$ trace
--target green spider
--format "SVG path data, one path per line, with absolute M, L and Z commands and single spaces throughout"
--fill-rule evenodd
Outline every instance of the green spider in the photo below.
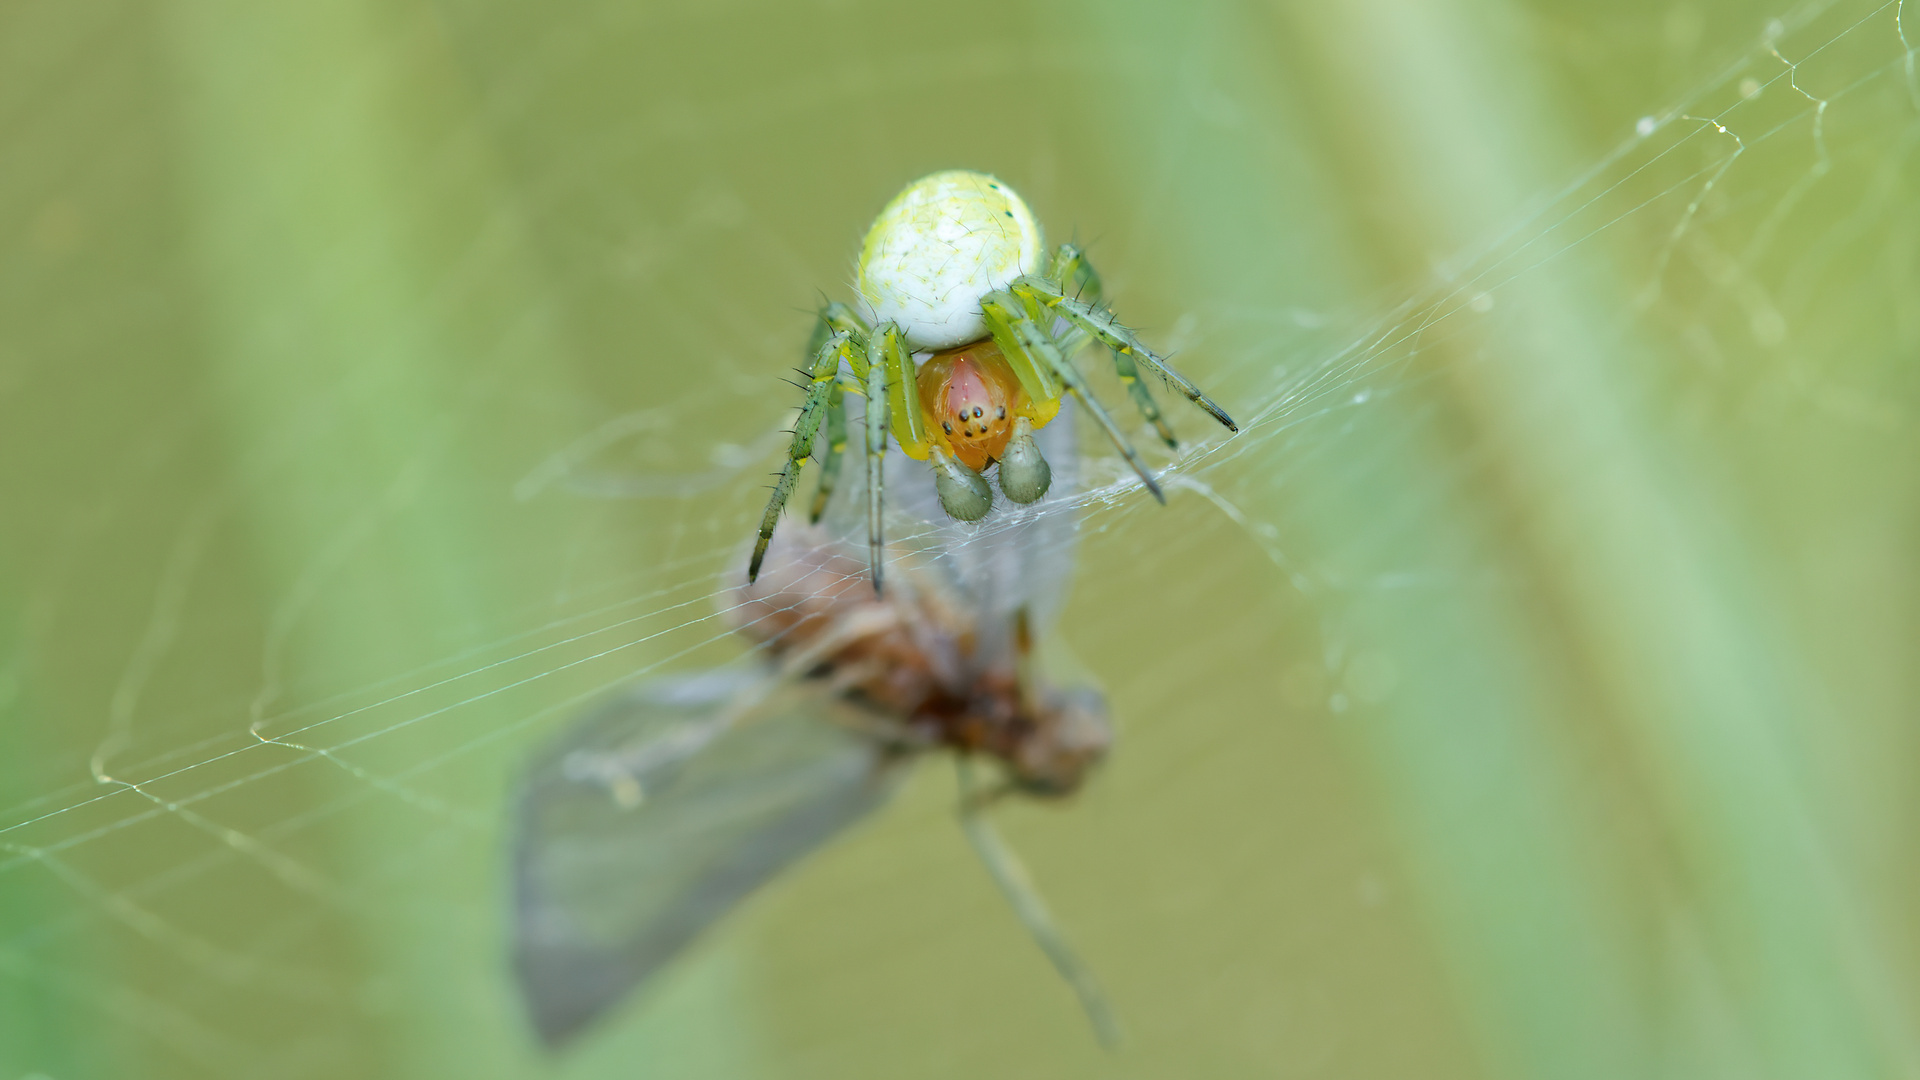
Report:
M 1064 393 L 1077 398 L 1161 504 L 1166 500 L 1145 464 L 1088 387 L 1070 359 L 1091 340 L 1103 343 L 1137 407 L 1171 449 L 1177 442 L 1138 372 L 1140 365 L 1158 373 L 1232 432 L 1239 429 L 1227 413 L 1120 324 L 1101 302 L 1101 281 L 1081 250 L 1065 243 L 1047 255 L 1040 225 L 1013 189 L 988 174 L 953 169 L 908 184 L 881 212 L 866 235 L 857 269 L 857 286 L 868 317 L 838 301 L 823 307 L 810 349 L 807 394 L 783 469 L 764 513 L 748 573 L 755 580 L 777 524 L 824 422 L 828 441 L 811 516 L 817 523 L 838 480 L 847 441 L 846 392 L 862 394 L 870 404 L 865 430 L 871 575 L 877 592 L 882 582 L 882 469 L 889 433 L 908 457 L 931 461 L 938 500 L 952 518 L 974 522 L 991 510 L 993 493 L 982 473 L 996 463 L 1000 490 L 1014 503 L 1029 504 L 1046 495 L 1052 472 L 1031 435 L 1057 415 Z

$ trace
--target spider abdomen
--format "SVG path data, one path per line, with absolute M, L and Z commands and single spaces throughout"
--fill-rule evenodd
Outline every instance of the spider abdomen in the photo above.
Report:
M 1037 220 L 1022 199 L 1004 183 L 987 174 L 965 170 L 952 170 L 928 175 L 910 185 L 880 212 L 865 238 L 858 266 L 858 289 L 876 324 L 891 321 L 899 325 L 914 351 L 947 349 L 986 337 L 987 331 L 980 309 L 980 298 L 1025 275 L 1040 271 L 1045 243 Z

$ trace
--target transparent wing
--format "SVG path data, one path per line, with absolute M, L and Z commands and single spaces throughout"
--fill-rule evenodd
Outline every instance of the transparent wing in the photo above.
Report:
M 515 860 L 514 952 L 519 981 L 535 1027 L 551 1046 L 565 1042 L 672 959 L 688 942 L 762 883 L 885 801 L 905 771 L 904 760 L 853 729 L 849 706 L 761 671 L 724 670 L 643 684 L 580 719 L 529 772 L 519 799 Z

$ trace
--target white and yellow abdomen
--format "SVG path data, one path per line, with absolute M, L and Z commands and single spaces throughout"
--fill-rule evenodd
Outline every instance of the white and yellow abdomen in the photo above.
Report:
M 1005 184 L 990 175 L 963 169 L 929 174 L 907 186 L 879 214 L 865 238 L 858 267 L 858 289 L 876 325 L 891 320 L 900 326 L 914 351 L 947 349 L 983 338 L 987 332 L 980 309 L 980 298 L 1040 269 L 1045 244 L 1039 224 L 1023 200 Z

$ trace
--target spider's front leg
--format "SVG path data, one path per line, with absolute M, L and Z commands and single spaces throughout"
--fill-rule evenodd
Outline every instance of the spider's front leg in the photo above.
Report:
M 765 510 L 749 567 L 749 583 L 756 580 L 771 538 L 783 509 L 791 494 L 807 459 L 811 456 L 814 441 L 829 403 L 842 361 L 850 361 L 854 355 L 851 336 L 846 331 L 834 331 L 821 341 L 807 372 L 810 380 L 805 401 L 794 428 L 787 459 Z
M 818 524 L 837 485 L 847 441 L 847 426 L 843 394 L 848 390 L 864 394 L 864 384 L 857 378 L 850 378 L 842 372 L 830 392 L 826 422 L 828 445 L 822 460 L 822 470 L 809 516 L 810 523 Z M 813 356 L 825 340 L 835 332 L 845 331 L 850 336 L 852 349 L 857 356 L 865 356 L 870 328 L 855 310 L 846 304 L 834 300 L 819 310 L 815 332 L 807 354 Z
M 1062 389 L 1074 396 L 1095 420 L 1157 500 L 1164 504 L 1166 498 L 1143 460 L 1085 384 L 1083 376 L 1074 368 L 1050 333 L 1037 322 L 1020 297 L 1004 292 L 991 294 L 982 300 L 982 311 L 992 336 L 1024 384 L 1032 380 L 1028 393 L 1057 398 Z
M 1055 285 L 1060 293 L 1098 310 L 1103 310 L 1103 282 L 1083 251 L 1069 242 L 1057 248 L 1046 273 L 1046 280 Z M 1178 443 L 1148 387 L 1139 380 L 1137 367 L 1129 354 L 1108 347 L 1117 375 L 1141 414 L 1153 427 L 1170 450 L 1178 450 Z M 1070 359 L 1095 335 L 1070 321 L 1071 335 L 1062 345 L 1062 353 Z M 1031 300 L 1029 309 L 1040 309 L 1039 301 Z
M 837 376 L 829 394 L 826 417 L 827 450 L 822 459 L 822 467 L 814 498 L 809 511 L 810 524 L 818 524 L 836 487 L 842 466 L 848 436 L 844 395 L 850 381 Z M 859 383 L 854 383 L 855 388 L 859 390 Z
M 1193 383 L 1145 346 L 1132 331 L 1123 326 L 1106 309 L 1067 294 L 1058 282 L 1030 276 L 1016 280 L 1009 288 L 1013 294 L 1067 319 L 1071 324 L 1100 340 L 1115 353 L 1116 363 L 1123 357 L 1132 357 L 1173 383 L 1187 398 L 1207 412 L 1230 431 L 1238 432 L 1238 427 L 1231 417 Z
M 915 392 L 914 370 L 901 328 L 891 321 L 880 324 L 868 335 L 865 355 L 855 363 L 855 372 L 864 384 L 868 478 L 868 506 L 871 576 L 876 593 L 881 592 L 883 575 L 883 469 L 890 425 L 895 439 L 905 447 L 918 447 L 927 441 Z
M 883 572 L 883 468 L 887 439 L 888 341 L 898 344 L 899 334 L 897 327 L 890 323 L 869 335 L 863 373 L 859 373 L 865 384 L 866 407 L 864 411 L 867 455 L 870 559 L 870 572 L 876 595 L 881 592 Z

